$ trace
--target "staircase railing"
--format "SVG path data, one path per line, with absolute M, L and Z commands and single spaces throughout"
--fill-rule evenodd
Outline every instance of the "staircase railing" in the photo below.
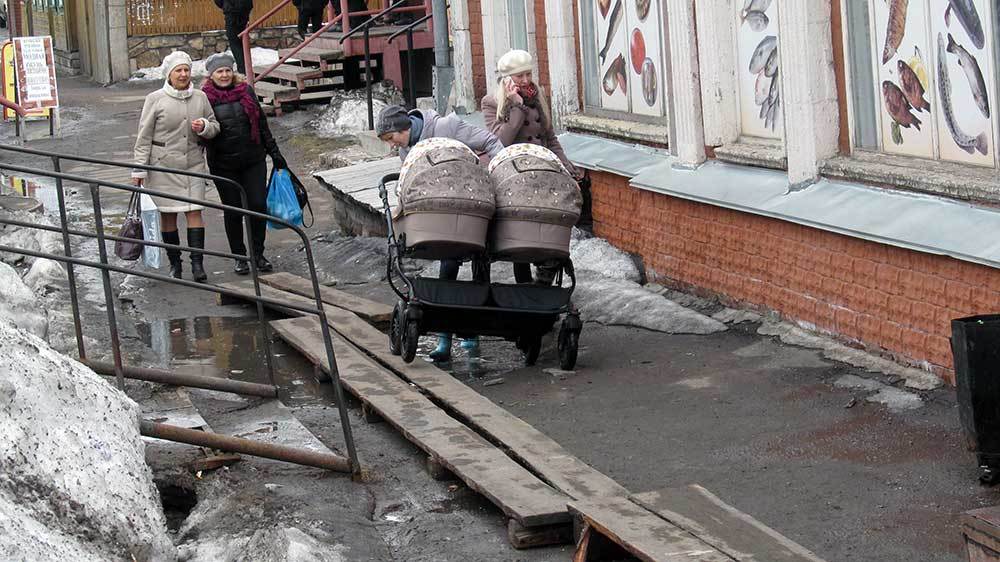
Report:
M 74 266 L 92 267 L 101 271 L 114 363 L 112 370 L 120 388 L 124 389 L 124 380 L 130 369 L 123 364 L 110 273 L 116 272 L 256 302 L 258 318 L 263 333 L 269 375 L 273 383 L 273 367 L 269 330 L 263 314 L 264 304 L 318 316 L 336 398 L 351 471 L 357 473 L 360 467 L 334 354 L 331 336 L 318 281 L 313 253 L 308 235 L 298 226 L 271 215 L 248 210 L 245 190 L 237 182 L 217 176 L 162 167 L 119 162 L 18 147 L 0 144 L 0 150 L 52 159 L 53 171 L 0 162 L 0 171 L 11 171 L 27 176 L 54 178 L 59 211 L 60 227 L 0 217 L 0 224 L 61 233 L 63 242 L 63 255 L 2 245 L 0 251 L 56 261 L 66 264 L 77 345 L 81 362 L 88 363 L 84 340 Z M 253 245 L 248 243 L 254 292 L 251 296 L 214 285 L 184 280 L 142 270 L 113 265 L 108 262 L 106 243 L 110 241 L 136 242 L 131 239 L 106 234 L 100 195 L 102 188 L 153 196 L 239 214 L 244 218 L 245 235 L 250 237 L 250 218 L 267 220 L 283 226 L 296 233 L 302 242 L 311 281 L 315 307 L 277 300 L 262 296 Z M 168 173 L 228 184 L 237 188 L 244 208 L 235 207 L 160 191 L 62 172 L 61 165 L 64 160 L 116 167 Z M 69 227 L 63 181 L 76 182 L 89 186 L 94 212 L 94 232 L 83 231 Z M 73 256 L 70 235 L 98 240 L 98 262 Z M 247 257 L 230 253 L 143 240 L 144 245 L 234 259 L 243 259 Z M 156 371 L 155 376 L 169 379 L 173 373 Z M 139 370 L 132 368 L 132 375 Z
M 404 28 L 394 33 L 387 38 L 387 43 L 391 44 L 395 38 L 404 33 L 407 35 L 407 101 L 409 109 L 416 109 L 416 99 L 413 62 L 413 30 L 419 25 L 429 20 L 433 17 L 433 13 L 428 14 L 411 23 Z
M 393 11 L 403 4 L 407 0 L 397 0 L 386 8 L 372 16 L 357 27 L 343 34 L 339 41 L 340 45 L 341 44 L 359 31 L 363 33 L 365 72 L 365 82 L 367 106 L 368 130 L 374 130 L 374 123 L 371 66 L 370 39 L 370 29 L 379 18 Z M 347 0 L 341 0 L 346 4 Z

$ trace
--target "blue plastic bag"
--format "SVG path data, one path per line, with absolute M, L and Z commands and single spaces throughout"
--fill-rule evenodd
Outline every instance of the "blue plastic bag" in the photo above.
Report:
M 291 178 L 290 173 L 287 169 L 272 170 L 267 199 L 267 213 L 297 226 L 303 226 L 303 217 Z M 268 220 L 267 225 L 268 229 L 283 229 L 288 227 Z

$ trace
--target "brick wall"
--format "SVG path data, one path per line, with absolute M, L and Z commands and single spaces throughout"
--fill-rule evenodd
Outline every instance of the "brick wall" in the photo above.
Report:
M 474 93 L 476 100 L 477 110 L 482 97 L 487 94 L 485 65 L 484 43 L 483 34 L 483 21 L 481 7 L 481 0 L 468 0 L 473 71 Z
M 534 7 L 536 51 L 537 58 L 536 62 L 537 74 L 535 78 L 538 83 L 547 94 L 552 91 L 550 87 L 551 83 L 549 72 L 545 12 L 545 0 L 535 0 Z
M 1000 310 L 1000 271 L 989 267 L 858 239 L 778 220 L 699 203 L 628 187 L 626 177 L 591 171 L 595 233 L 624 250 L 642 255 L 650 279 L 760 310 L 772 310 L 789 319 L 813 325 L 817 329 L 901 361 L 924 366 L 954 385 L 950 339 L 950 319 Z

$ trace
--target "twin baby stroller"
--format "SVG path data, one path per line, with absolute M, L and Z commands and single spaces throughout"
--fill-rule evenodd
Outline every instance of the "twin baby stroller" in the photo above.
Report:
M 389 338 L 390 350 L 410 363 L 415 356 L 419 335 L 436 332 L 455 333 L 458 337 L 497 336 L 516 343 L 530 366 L 537 361 L 544 335 L 562 318 L 557 340 L 560 368 L 570 370 L 575 366 L 582 323 L 571 299 L 576 280 L 569 254 L 570 230 L 580 216 L 581 197 L 575 182 L 550 150 L 527 144 L 508 146 L 492 160 L 488 171 L 480 165 L 478 157 L 463 144 L 449 139 L 433 138 L 418 143 L 404 161 L 400 173 L 383 176 L 379 190 L 388 224 L 388 281 L 399 298 L 391 320 Z M 408 275 L 403 265 L 404 258 L 437 260 L 450 259 L 473 261 L 473 281 L 453 281 Z M 554 272 L 554 284 L 542 283 L 502 284 L 489 281 L 489 264 L 493 261 L 544 264 L 547 271 Z M 399 202 L 395 210 L 391 209 L 386 185 L 395 181 Z

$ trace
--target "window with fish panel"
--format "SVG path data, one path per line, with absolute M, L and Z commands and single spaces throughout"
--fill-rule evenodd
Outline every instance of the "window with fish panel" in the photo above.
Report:
M 943 160 L 987 167 L 996 167 L 997 124 L 993 115 L 997 89 L 994 39 L 997 8 L 988 0 L 845 0 L 845 35 L 848 59 L 848 78 L 852 141 L 855 148 L 875 150 L 891 154 Z
M 738 107 L 740 133 L 745 136 L 773 139 L 781 139 L 783 134 L 783 113 L 781 109 L 778 40 L 777 1 L 767 0 L 741 0 L 733 3 L 735 14 Z
M 653 121 L 666 115 L 665 93 L 666 88 L 665 65 L 665 29 L 664 12 L 661 0 L 580 0 L 579 6 L 585 105 L 592 108 L 647 117 Z

